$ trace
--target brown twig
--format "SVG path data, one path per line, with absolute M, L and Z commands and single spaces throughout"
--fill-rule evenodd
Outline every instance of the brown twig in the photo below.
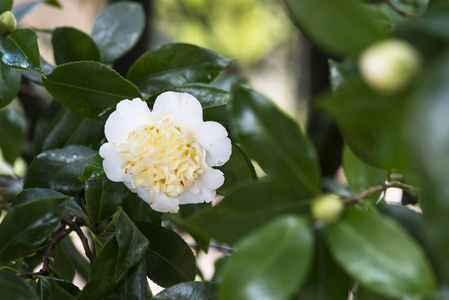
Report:
M 343 202 L 347 203 L 354 202 L 371 195 L 385 190 L 392 187 L 399 188 L 405 190 L 416 190 L 416 188 L 412 186 L 396 181 L 392 181 L 388 182 L 382 183 L 377 186 L 371 188 L 349 197 L 346 197 L 342 198 Z
M 46 248 L 47 249 L 44 255 L 43 264 L 42 268 L 37 272 L 32 273 L 26 272 L 22 272 L 18 274 L 20 276 L 26 278 L 31 278 L 38 275 L 47 276 L 49 275 L 49 266 L 51 261 L 50 256 L 57 244 L 67 236 L 69 235 L 72 230 L 73 229 L 65 229 L 65 225 L 61 227 L 62 230 L 57 231 L 57 232 L 47 245 L 38 248 L 32 251 L 31 253 L 40 251 L 41 250 Z
M 74 222 L 66 218 L 63 218 L 61 222 L 66 225 L 70 227 L 72 230 L 76 232 L 80 239 L 82 243 L 85 253 L 91 264 L 92 266 L 94 259 L 95 261 L 95 256 L 93 252 L 91 251 L 87 237 L 84 234 L 81 228 L 77 222 Z

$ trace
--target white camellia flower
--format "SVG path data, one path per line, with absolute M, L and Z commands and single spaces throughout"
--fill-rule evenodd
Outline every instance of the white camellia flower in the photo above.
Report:
M 166 92 L 157 97 L 151 112 L 145 102 L 137 98 L 131 100 L 124 100 L 117 104 L 117 109 L 109 117 L 105 125 L 105 134 L 108 142 L 102 145 L 99 152 L 104 159 L 103 164 L 104 171 L 109 179 L 116 182 L 123 182 L 131 191 L 135 192 L 155 210 L 161 212 L 177 212 L 180 204 L 209 202 L 216 196 L 216 191 L 224 182 L 224 176 L 222 172 L 211 167 L 216 166 L 222 166 L 230 157 L 232 149 L 231 143 L 226 130 L 220 123 L 210 121 L 203 122 L 201 103 L 190 94 L 184 93 Z

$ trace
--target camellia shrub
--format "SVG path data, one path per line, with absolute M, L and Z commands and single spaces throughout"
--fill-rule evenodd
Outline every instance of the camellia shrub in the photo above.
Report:
M 442 0 L 370 0 L 285 0 L 286 15 L 321 49 L 330 54 L 331 89 L 313 99 L 317 109 L 335 120 L 345 142 L 342 167 L 349 186 L 322 177 L 316 151 L 297 123 L 238 77 L 228 91 L 214 81 L 231 61 L 207 49 L 184 43 L 165 44 L 136 57 L 125 77 L 114 70 L 115 63 L 135 46 L 145 27 L 145 13 L 140 4 L 130 1 L 116 2 L 106 7 L 96 20 L 90 35 L 68 26 L 50 29 L 56 67 L 41 59 L 35 30 L 17 26 L 17 21 L 38 4 L 60 6 L 56 0 L 39 1 L 13 6 L 13 0 L 0 0 L 0 147 L 4 161 L 12 167 L 17 161 L 28 162 L 22 177 L 14 172 L 0 177 L 1 222 L 0 227 L 0 299 L 186 299 L 254 300 L 289 299 L 449 299 L 449 81 L 449 2 Z M 216 272 L 210 282 L 202 279 L 191 246 L 198 252 L 214 247 L 225 249 L 226 255 L 216 262 Z M 400 188 L 418 203 L 413 210 L 404 205 L 387 205 L 383 193 L 390 187 Z M 54 99 L 42 110 L 34 108 L 40 97 L 35 90 Z M 146 278 L 166 289 L 153 297 Z M 73 284 L 75 273 L 87 281 L 82 289 Z M 257 177 L 252 163 L 256 162 L 267 176 Z M 179 234 L 189 234 L 196 244 L 189 246 Z M 72 242 L 78 240 L 85 250 L 81 254 Z

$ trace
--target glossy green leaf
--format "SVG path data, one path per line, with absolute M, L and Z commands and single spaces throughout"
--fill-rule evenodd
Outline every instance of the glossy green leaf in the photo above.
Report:
M 215 300 L 218 298 L 217 291 L 217 285 L 213 283 L 209 282 L 186 282 L 171 287 L 164 290 L 152 298 L 154 300 L 174 300 L 172 299 L 181 300 L 196 300 L 200 299 L 207 300 Z
M 107 64 L 112 62 L 120 57 L 130 50 L 138 41 L 144 29 L 145 23 L 145 13 L 141 4 L 134 2 L 130 2 L 120 1 L 107 6 L 98 17 L 96 20 L 92 30 L 92 38 L 97 44 L 102 56 L 102 61 Z
M 58 243 L 54 249 L 51 254 L 53 260 L 50 264 L 51 269 L 56 273 L 59 278 L 69 281 L 73 281 L 75 274 L 75 268 L 74 264 L 71 260 L 61 243 Z M 65 237 L 68 238 L 70 237 Z
M 177 86 L 197 82 L 209 83 L 228 65 L 229 61 L 218 54 L 204 48 L 188 44 L 177 43 L 160 46 L 146 53 L 137 60 L 130 68 L 127 78 L 137 86 L 147 97 L 171 86 Z
M 104 136 L 104 121 L 90 119 L 81 116 L 69 110 L 62 108 L 57 102 L 53 102 L 41 116 L 38 122 L 35 137 L 35 147 L 37 152 L 40 152 L 56 148 L 60 148 L 70 145 L 80 145 L 92 148 L 93 149 L 98 149 L 101 141 Z
M 0 261 L 7 261 L 28 253 L 42 244 L 56 228 L 59 224 L 64 212 L 64 208 L 67 202 L 67 197 L 59 198 L 44 198 L 28 202 L 15 206 L 5 217 L 0 225 Z
M 14 106 L 9 106 L 0 110 L 0 147 L 3 157 L 6 161 L 12 165 L 16 159 L 21 153 L 25 142 L 27 131 L 27 122 L 25 118 Z
M 116 238 L 114 237 L 108 240 L 96 258 L 93 264 L 90 272 L 89 279 L 80 294 L 78 295 L 77 300 L 84 300 L 101 299 L 109 292 L 115 289 L 117 285 L 115 274 L 115 270 L 119 249 Z
M 380 215 L 351 208 L 346 211 L 341 220 L 330 226 L 327 231 L 327 239 L 330 250 L 337 262 L 353 277 L 369 288 L 382 294 L 397 297 L 425 295 L 429 295 L 436 291 L 436 284 L 434 274 L 422 250 L 401 227 L 391 220 Z
M 28 70 L 32 70 L 40 72 L 40 56 L 37 41 L 38 36 L 33 30 L 26 28 L 18 29 L 8 35 L 0 41 L 0 47 L 1 61 L 6 65 L 15 68 Z
M 295 122 L 283 113 L 261 95 L 254 91 L 236 84 L 233 88 L 232 113 L 236 137 L 240 141 L 250 157 L 256 160 L 265 172 L 276 180 L 280 180 L 292 185 L 300 192 L 307 191 L 311 195 L 318 193 L 320 189 L 320 180 L 319 169 L 316 154 L 310 142 L 303 136 L 299 127 Z
M 374 14 L 365 7 L 358 0 L 342 0 L 338 1 L 328 0 L 284 0 L 287 6 L 295 23 L 303 30 L 316 42 L 324 48 L 337 54 L 344 55 L 355 55 L 371 44 L 387 36 L 387 28 L 383 28 L 376 20 Z
M 131 220 L 136 221 L 144 221 L 151 222 L 157 224 L 161 224 L 162 220 L 162 213 L 153 210 L 150 205 L 141 199 L 137 194 L 130 191 L 127 188 L 124 193 L 123 201 L 122 206 L 123 209 Z
M 301 288 L 298 298 L 293 299 L 310 300 L 348 300 L 348 293 L 351 287 L 351 283 L 348 276 L 334 260 L 328 249 L 322 228 L 315 230 L 315 245 L 313 263 L 308 277 L 305 283 Z
M 144 257 L 149 245 L 149 241 L 146 237 L 129 218 L 123 210 L 119 207 L 118 214 L 118 218 L 116 230 L 116 238 L 119 249 L 116 268 L 116 275 L 117 281 L 121 279 L 129 269 L 136 265 Z
M 56 64 L 60 65 L 66 63 L 85 60 L 94 61 L 100 61 L 100 53 L 97 46 L 90 36 L 79 30 L 69 27 L 58 27 L 53 31 L 52 38 L 52 42 Z
M 70 145 L 64 148 L 45 151 L 37 156 L 30 165 L 24 180 L 24 188 L 40 187 L 52 189 L 67 194 L 74 194 L 82 190 L 84 185 L 79 179 L 86 165 L 96 154 L 94 150 L 81 146 Z
M 326 96 L 321 100 L 321 108 L 333 116 L 336 120 L 343 136 L 348 145 L 355 154 L 364 161 L 374 166 L 388 169 L 393 169 L 404 170 L 408 163 L 407 151 L 404 131 L 405 117 L 407 110 L 407 105 L 408 95 L 401 94 L 392 96 L 381 95 L 368 88 L 364 83 L 359 80 L 354 80 L 340 87 L 338 91 L 332 95 Z
M 43 199 L 61 199 L 65 198 L 70 199 L 65 195 L 56 191 L 50 189 L 38 188 L 29 188 L 31 189 L 26 189 L 21 192 L 15 197 L 11 203 L 10 208 L 26 203 Z
M 197 204 L 181 205 L 177 214 L 171 214 L 166 216 L 175 224 L 182 227 L 184 220 L 189 218 L 191 216 L 196 214 L 200 211 L 212 207 L 212 203 L 195 203 Z M 197 247 L 206 253 L 208 252 L 210 243 L 210 238 L 196 233 L 188 228 L 183 228 L 195 241 Z
M 255 172 L 254 167 L 251 162 L 247 155 L 243 151 L 239 146 L 233 145 L 232 152 L 230 159 L 222 166 L 217 168 L 222 171 L 225 177 L 225 183 L 217 190 L 217 194 L 224 195 L 228 194 L 230 190 L 238 185 L 258 178 Z
M 54 98 L 57 101 L 64 107 L 89 118 L 106 119 L 111 112 L 115 110 L 117 103 L 125 99 L 142 98 L 138 89 L 131 83 L 123 78 L 116 72 L 105 65 L 95 62 L 77 62 L 66 64 L 56 67 L 49 76 L 41 78 L 45 87 Z
M 14 98 L 17 94 L 19 90 L 21 82 L 21 71 L 17 69 L 12 68 L 0 63 L 0 109 L 8 105 Z
M 238 187 L 218 204 L 210 209 L 201 211 L 197 214 L 186 220 L 184 226 L 203 236 L 208 237 L 231 244 L 234 243 L 241 238 L 265 223 L 281 215 L 289 213 L 304 213 L 308 211 L 309 202 L 305 201 L 308 197 L 301 198 L 284 186 L 276 182 L 266 181 L 260 181 Z
M 0 3 L 0 14 L 6 11 L 10 11 L 12 9 L 13 5 L 13 0 L 2 0 Z
M 226 266 L 223 281 L 219 289 L 219 299 L 289 299 L 305 279 L 311 265 L 313 248 L 313 236 L 306 222 L 293 216 L 284 216 L 264 226 L 240 241 Z
M 85 195 L 87 204 L 87 208 L 91 217 L 94 222 L 102 221 L 112 216 L 116 211 L 118 206 L 122 204 L 124 185 L 119 182 L 113 182 L 105 178 L 101 179 L 95 178 L 88 178 L 85 183 Z
M 70 300 L 74 299 L 80 292 L 79 288 L 74 285 L 69 281 L 64 280 L 52 277 L 40 276 L 35 277 L 39 279 L 38 284 L 38 290 L 40 293 L 41 299 L 56 300 L 62 299 L 66 300 Z
M 84 182 L 88 179 L 91 178 L 102 179 L 106 178 L 106 175 L 103 169 L 103 158 L 98 154 L 96 154 L 87 164 L 80 179 L 80 180 Z
M 39 298 L 30 285 L 23 279 L 16 275 L 12 273 L 8 273 L 4 271 L 0 271 L 0 283 L 2 294 L 2 299 L 15 300 L 38 300 Z
M 148 250 L 144 255 L 147 266 L 147 276 L 155 283 L 163 287 L 168 287 L 181 282 L 190 281 L 194 280 L 196 273 L 196 269 L 195 258 L 190 248 L 182 238 L 177 234 L 170 230 L 150 222 L 136 221 L 135 223 L 138 228 L 150 242 Z
M 148 285 L 146 274 L 146 265 L 145 260 L 142 259 L 137 265 L 128 270 L 126 274 L 115 290 L 106 297 L 107 300 L 146 300 Z
M 383 183 L 387 179 L 388 171 L 378 168 L 371 166 L 364 162 L 360 159 L 352 152 L 350 148 L 346 146 L 344 149 L 343 158 L 343 163 L 344 173 L 347 180 L 354 193 L 358 193 L 362 191 L 366 190 L 371 187 L 376 186 Z M 369 196 L 369 198 L 375 200 L 379 198 L 380 193 Z

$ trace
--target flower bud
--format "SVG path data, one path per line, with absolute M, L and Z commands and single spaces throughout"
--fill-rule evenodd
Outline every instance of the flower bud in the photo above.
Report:
M 332 194 L 328 194 L 330 195 L 325 195 L 320 197 L 316 199 L 312 202 L 312 215 L 316 220 L 320 221 L 325 224 L 328 224 L 336 222 L 339 219 L 344 207 L 343 203 L 339 196 Z
M 413 80 L 420 70 L 421 62 L 419 53 L 409 43 L 396 39 L 391 39 L 374 44 L 364 51 L 359 58 L 359 68 L 364 79 L 372 88 L 381 93 L 388 94 L 393 94 L 403 89 Z
M 17 22 L 15 16 L 10 12 L 12 11 L 7 11 L 1 14 L 0 15 L 0 37 L 3 37 L 12 32 L 16 29 Z

